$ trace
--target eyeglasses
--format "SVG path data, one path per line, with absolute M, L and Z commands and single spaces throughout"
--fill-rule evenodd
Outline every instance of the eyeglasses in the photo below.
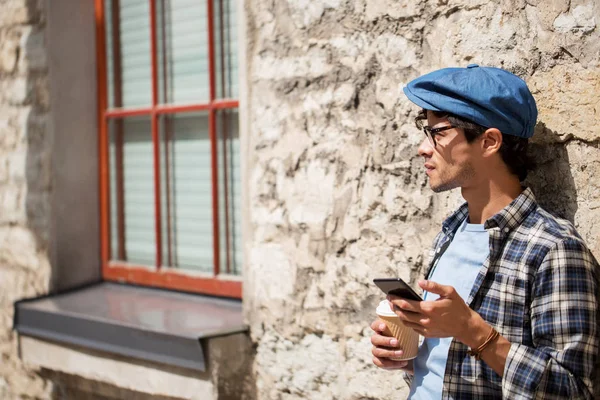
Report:
M 452 125 L 436 128 L 432 128 L 423 124 L 423 120 L 418 120 L 417 119 L 416 124 L 419 129 L 422 129 L 428 139 L 430 143 L 433 147 L 436 147 L 437 143 L 435 139 L 435 136 L 440 132 L 451 129 L 455 128 L 456 127 Z

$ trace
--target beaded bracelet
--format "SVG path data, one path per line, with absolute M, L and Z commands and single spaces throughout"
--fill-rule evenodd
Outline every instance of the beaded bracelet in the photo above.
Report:
M 468 351 L 468 355 L 473 357 L 477 360 L 481 360 L 481 352 L 492 342 L 499 337 L 499 333 L 492 327 L 490 332 L 487 338 L 482 345 L 481 345 L 475 349 L 469 349 Z

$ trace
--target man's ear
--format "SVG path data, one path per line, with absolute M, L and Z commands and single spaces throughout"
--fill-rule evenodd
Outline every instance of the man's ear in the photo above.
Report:
M 484 157 L 492 155 L 498 153 L 502 144 L 502 133 L 496 128 L 488 128 L 482 135 L 482 139 L 481 144 L 483 152 Z

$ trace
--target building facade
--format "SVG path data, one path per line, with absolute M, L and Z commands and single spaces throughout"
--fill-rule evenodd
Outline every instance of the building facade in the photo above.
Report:
M 504 67 L 525 79 L 538 103 L 539 119 L 530 152 L 538 165 L 526 181 L 545 208 L 573 221 L 596 257 L 600 257 L 600 126 L 600 2 L 590 0 L 416 1 L 371 0 L 135 1 L 0 0 L 0 399 L 81 399 L 130 398 L 259 399 L 401 399 L 408 393 L 400 374 L 378 370 L 371 362 L 369 326 L 381 295 L 371 282 L 374 277 L 399 276 L 415 283 L 421 274 L 428 248 L 444 217 L 461 201 L 460 193 L 432 194 L 416 150 L 422 138 L 412 123 L 416 110 L 401 93 L 408 80 L 439 67 L 475 64 Z M 144 352 L 85 343 L 78 340 L 15 332 L 15 304 L 22 300 L 88 288 L 103 281 L 120 288 L 156 287 L 156 298 L 170 298 L 142 309 L 126 293 L 117 307 L 148 329 L 129 343 L 131 350 L 152 334 L 168 345 L 181 327 L 209 332 L 197 339 L 203 362 L 194 366 Z M 241 330 L 205 329 L 212 317 L 225 315 L 224 305 L 240 312 Z M 219 295 L 215 314 L 182 313 L 180 308 Z M 44 329 L 58 329 L 51 318 Z M 112 325 L 101 332 L 115 333 Z

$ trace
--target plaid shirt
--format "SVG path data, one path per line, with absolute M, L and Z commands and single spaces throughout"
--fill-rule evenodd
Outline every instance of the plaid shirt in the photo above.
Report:
M 484 223 L 490 238 L 490 253 L 478 275 L 466 303 L 511 343 L 502 378 L 483 361 L 478 361 L 467 355 L 468 347 L 454 339 L 451 343 L 444 377 L 442 399 L 465 399 L 592 399 L 594 374 L 599 351 L 598 310 L 598 263 L 575 230 L 571 223 L 554 217 L 538 206 L 530 189 L 525 189 L 511 204 Z M 433 255 L 443 253 L 444 248 L 468 214 L 466 202 L 443 223 L 443 228 L 435 240 L 431 262 L 426 271 L 426 277 L 439 258 Z

